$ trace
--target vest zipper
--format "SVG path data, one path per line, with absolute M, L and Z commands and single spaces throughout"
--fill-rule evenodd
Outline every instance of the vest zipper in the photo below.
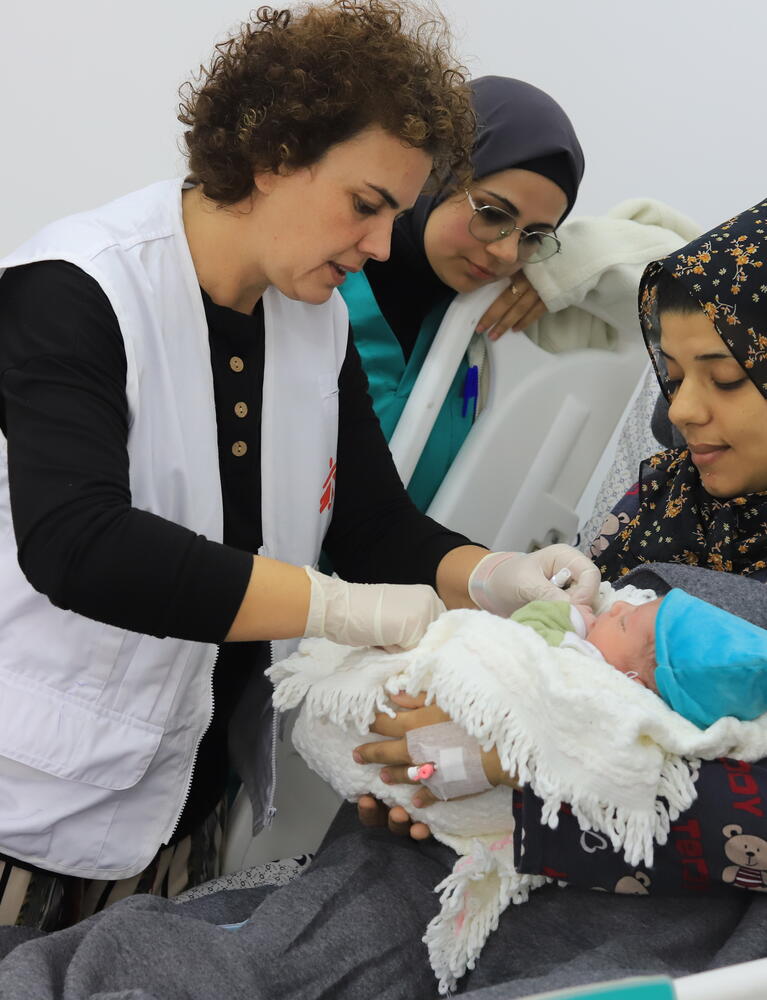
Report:
M 264 828 L 269 828 L 272 824 L 277 811 L 275 804 L 277 781 L 277 745 L 279 737 L 280 712 L 273 707 L 271 757 L 271 784 L 268 802 L 264 818 Z M 270 641 L 270 667 L 274 665 L 274 645 Z
M 217 645 L 215 655 L 210 668 L 208 680 L 210 691 L 210 700 L 211 708 L 208 720 L 196 743 L 186 784 L 186 789 L 181 808 L 172 826 L 170 833 L 161 842 L 167 844 L 172 838 L 179 824 L 190 795 L 194 771 L 196 764 L 200 746 L 205 735 L 210 727 L 215 709 L 213 678 L 221 647 Z

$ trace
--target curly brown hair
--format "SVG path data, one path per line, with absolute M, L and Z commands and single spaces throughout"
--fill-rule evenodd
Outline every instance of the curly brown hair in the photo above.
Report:
M 393 0 L 333 0 L 324 5 L 310 5 L 299 15 L 265 6 L 258 9 L 233 37 L 217 45 L 210 66 L 201 68 L 198 80 L 182 85 L 179 120 L 189 128 L 184 133 L 190 173 L 207 197 L 223 205 L 239 202 L 253 191 L 255 171 L 304 168 L 319 161 L 331 146 L 349 139 L 367 127 L 377 125 L 411 146 L 421 148 L 434 158 L 433 181 L 441 183 L 449 176 L 468 177 L 475 122 L 463 69 L 452 62 L 447 25 L 441 15 Z

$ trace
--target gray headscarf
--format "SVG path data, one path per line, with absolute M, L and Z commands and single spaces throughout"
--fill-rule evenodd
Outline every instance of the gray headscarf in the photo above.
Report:
M 520 80 L 496 76 L 485 76 L 472 81 L 473 103 L 478 121 L 477 136 L 472 158 L 473 176 L 481 178 L 506 169 L 527 169 L 549 178 L 563 190 L 569 201 L 561 222 L 572 209 L 584 170 L 584 156 L 571 122 L 559 104 L 542 90 Z M 420 196 L 413 209 L 398 220 L 394 227 L 390 260 L 383 262 L 369 262 L 364 269 L 380 308 L 408 354 L 424 318 L 438 300 L 455 294 L 433 274 L 424 250 L 424 232 L 429 214 L 452 193 L 448 188 L 436 194 Z

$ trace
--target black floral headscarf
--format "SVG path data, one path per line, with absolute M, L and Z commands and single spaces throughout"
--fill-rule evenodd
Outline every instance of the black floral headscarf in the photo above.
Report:
M 653 456 L 639 466 L 639 508 L 595 561 L 606 579 L 616 579 L 644 561 L 685 563 L 747 576 L 767 569 L 767 491 L 721 500 L 707 494 L 687 448 L 673 448 Z M 711 321 L 727 347 L 762 394 L 767 399 L 767 199 L 709 231 L 675 253 L 647 265 L 640 285 L 639 306 L 643 335 L 662 390 L 669 399 L 669 376 L 660 348 L 657 290 L 658 277 L 665 270 L 678 280 Z

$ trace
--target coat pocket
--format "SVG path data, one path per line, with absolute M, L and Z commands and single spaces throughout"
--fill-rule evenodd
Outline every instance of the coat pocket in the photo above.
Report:
M 0 755 L 57 777 L 112 790 L 129 789 L 141 779 L 157 751 L 163 732 L 160 727 L 93 704 L 69 694 L 64 694 L 42 683 L 25 678 L 0 667 Z

